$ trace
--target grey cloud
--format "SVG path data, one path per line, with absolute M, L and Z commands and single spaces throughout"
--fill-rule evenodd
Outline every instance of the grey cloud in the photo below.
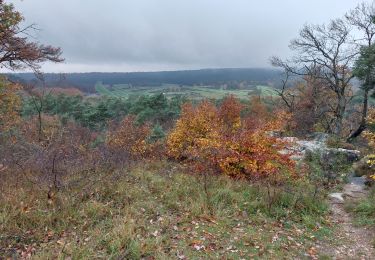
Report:
M 297 35 L 300 27 L 305 23 L 323 23 L 332 18 L 339 17 L 358 4 L 361 0 L 265 0 L 261 1 L 249 0 L 110 0 L 103 1 L 94 0 L 11 0 L 25 16 L 27 23 L 36 23 L 42 30 L 36 35 L 41 42 L 62 47 L 66 60 L 65 64 L 55 65 L 48 64 L 43 67 L 47 71 L 59 70 L 64 71 L 91 71 L 153 70 L 212 67 L 268 67 L 268 57 L 277 54 L 282 56 L 289 55 L 288 42 Z

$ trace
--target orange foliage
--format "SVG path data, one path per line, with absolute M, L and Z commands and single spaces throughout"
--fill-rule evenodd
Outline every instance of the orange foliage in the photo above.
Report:
M 285 112 L 284 110 L 277 111 L 270 111 L 267 107 L 263 102 L 261 98 L 257 96 L 252 96 L 250 99 L 249 112 L 243 119 L 243 126 L 249 130 L 259 129 L 257 130 L 261 131 L 262 130 L 267 132 L 272 131 L 277 131 L 279 132 L 284 130 L 289 122 L 291 117 L 290 113 Z
M 8 82 L 2 78 L 0 78 L 0 132 L 6 131 L 13 127 L 20 121 L 19 113 L 20 107 L 20 103 L 21 105 L 19 94 L 18 96 L 17 92 L 20 88 L 16 85 Z
M 169 150 L 169 154 L 173 157 L 177 158 L 196 157 L 200 156 L 204 153 L 209 153 L 208 150 L 216 146 L 220 138 L 218 125 L 221 125 L 219 121 L 217 108 L 209 101 L 203 101 L 196 107 L 189 103 L 183 105 L 180 119 L 177 121 L 175 129 L 172 132 L 167 139 L 167 143 Z
M 117 128 L 109 133 L 107 137 L 107 144 L 110 149 L 127 153 L 134 158 L 141 158 L 146 156 L 150 154 L 154 148 L 154 144 L 149 143 L 147 140 L 151 133 L 151 129 L 149 125 L 146 124 L 138 126 L 135 121 L 135 116 L 129 116 L 124 118 Z
M 219 117 L 222 121 L 224 125 L 229 129 L 226 130 L 236 130 L 241 127 L 241 119 L 240 114 L 244 107 L 233 95 L 231 95 L 226 98 L 225 98 L 220 106 L 219 111 Z
M 276 138 L 271 136 L 269 131 L 278 130 L 283 126 L 283 122 L 285 115 L 276 116 L 271 121 L 254 124 L 249 124 L 262 119 L 252 117 L 251 113 L 245 118 L 241 118 L 242 105 L 232 95 L 226 98 L 218 109 L 210 101 L 204 101 L 195 107 L 190 104 L 184 104 L 181 115 L 175 127 L 167 138 L 167 144 L 169 156 L 178 159 L 187 159 L 195 165 L 198 165 L 200 170 L 209 170 L 216 169 L 220 172 L 233 178 L 260 179 L 273 176 L 275 180 L 281 180 L 281 177 L 285 177 L 284 173 L 291 173 L 294 167 L 294 163 L 287 155 L 283 155 L 278 152 L 286 145 Z
M 247 122 L 247 125 L 250 126 L 256 127 L 268 121 L 272 117 L 271 114 L 265 104 L 262 102 L 261 97 L 257 96 L 251 96 L 250 99 L 249 111 L 249 115 L 251 115 L 246 118 Z

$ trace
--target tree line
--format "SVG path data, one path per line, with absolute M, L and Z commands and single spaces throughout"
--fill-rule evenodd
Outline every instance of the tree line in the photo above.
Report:
M 46 73 L 44 76 L 45 82 L 50 86 L 70 87 L 74 86 L 86 93 L 95 93 L 95 84 L 98 82 L 103 82 L 103 84 L 112 86 L 118 84 L 129 84 L 135 87 L 142 86 L 160 86 L 163 84 L 171 84 L 192 86 L 195 85 L 222 85 L 222 84 L 246 82 L 253 85 L 266 85 L 270 82 L 276 84 L 280 78 L 280 71 L 274 69 L 235 68 L 231 69 L 209 69 L 182 71 L 150 72 L 114 73 L 78 73 L 56 74 Z M 18 73 L 16 74 L 9 74 L 9 78 L 13 80 L 24 84 L 33 82 L 38 79 L 31 73 Z

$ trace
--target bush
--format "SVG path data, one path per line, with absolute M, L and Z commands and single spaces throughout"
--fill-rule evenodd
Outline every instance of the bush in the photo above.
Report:
M 251 114 L 244 118 L 241 118 L 242 104 L 232 96 L 228 96 L 217 109 L 215 105 L 208 101 L 203 101 L 195 107 L 191 104 L 184 104 L 181 116 L 177 122 L 175 127 L 169 135 L 167 139 L 168 152 L 170 157 L 181 160 L 186 160 L 195 166 L 196 172 L 218 172 L 236 178 L 245 178 L 251 180 L 256 180 L 271 177 L 275 183 L 279 182 L 283 179 L 290 177 L 294 169 L 294 162 L 287 156 L 278 152 L 285 147 L 285 143 L 270 135 L 269 131 L 282 128 L 284 117 L 280 114 L 276 115 L 274 119 L 269 121 L 262 121 L 258 118 L 252 118 Z
M 348 162 L 347 158 L 344 154 L 329 152 L 325 153 L 325 152 L 318 151 L 316 152 L 311 152 L 307 153 L 304 162 L 307 166 L 306 173 L 307 171 L 309 181 L 316 184 L 318 187 L 322 185 L 328 185 L 345 181 L 352 167 L 351 163 Z
M 116 160 L 120 160 L 122 162 L 131 162 L 131 161 L 154 157 L 156 152 L 160 158 L 164 157 L 163 156 L 161 143 L 156 140 L 152 130 L 149 124 L 137 124 L 135 116 L 126 116 L 117 126 L 115 122 L 111 130 L 109 130 L 107 134 L 106 143 L 112 155 Z
M 343 140 L 343 139 L 336 136 L 329 136 L 326 143 L 328 148 L 339 148 L 351 150 L 355 150 L 355 146 L 354 145 L 347 142 Z

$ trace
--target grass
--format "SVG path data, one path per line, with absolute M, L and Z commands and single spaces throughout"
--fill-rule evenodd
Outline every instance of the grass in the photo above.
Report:
M 170 84 L 164 84 L 161 86 L 154 86 L 132 87 L 126 84 L 117 84 L 110 88 L 110 87 L 99 82 L 96 84 L 95 89 L 99 94 L 114 97 L 124 97 L 126 98 L 133 95 L 151 95 L 155 94 L 164 93 L 168 97 L 180 96 L 184 96 L 190 99 L 201 99 L 205 98 L 212 99 L 221 99 L 228 95 L 233 95 L 241 99 L 246 99 L 253 94 L 267 96 L 272 96 L 277 95 L 275 91 L 272 87 L 264 86 L 249 86 L 243 89 L 234 90 L 226 89 L 219 88 L 210 86 L 181 86 Z
M 364 226 L 375 227 L 375 191 L 374 187 L 370 192 L 369 196 L 355 203 L 356 204 L 352 203 L 346 205 L 347 210 L 351 211 L 353 213 L 354 217 L 354 223 L 360 226 Z
M 0 198 L 0 257 L 25 256 L 32 255 L 34 259 L 95 259 L 99 258 L 112 259 L 177 259 L 215 259 L 282 258 L 303 257 L 314 242 L 331 234 L 331 227 L 326 220 L 327 206 L 322 198 L 312 198 L 312 188 L 307 184 L 299 187 L 288 187 L 284 190 L 276 188 L 272 191 L 274 204 L 269 211 L 267 190 L 258 185 L 251 185 L 244 181 L 235 181 L 222 177 L 213 176 L 206 179 L 184 173 L 180 167 L 168 162 L 158 162 L 136 167 L 129 171 L 121 170 L 108 174 L 104 172 L 94 177 L 99 181 L 89 184 L 77 183 L 58 192 L 52 200 L 48 200 L 46 192 L 20 179 L 1 186 L 2 192 Z M 208 189 L 204 189 L 205 179 Z

